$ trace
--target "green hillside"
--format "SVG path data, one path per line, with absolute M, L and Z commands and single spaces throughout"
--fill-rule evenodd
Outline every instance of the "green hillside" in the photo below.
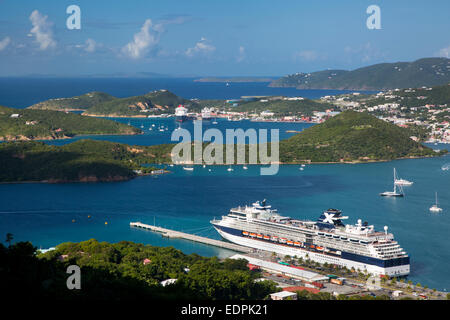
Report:
M 286 76 L 271 82 L 270 86 L 275 87 L 295 87 L 299 89 L 333 89 L 346 90 L 376 90 L 400 88 L 412 88 L 426 86 L 433 86 L 446 84 L 450 82 L 450 59 L 446 58 L 425 58 L 412 62 L 383 63 L 357 69 L 352 71 L 338 70 L 331 70 L 308 73 L 298 73 Z
M 250 113 L 255 112 L 259 113 L 266 110 L 273 112 L 278 116 L 297 115 L 301 114 L 302 115 L 311 116 L 313 113 L 313 111 L 324 111 L 328 109 L 334 109 L 333 105 L 326 103 L 318 102 L 308 99 L 291 101 L 278 99 L 279 100 L 269 100 L 266 102 L 257 101 L 242 103 L 236 107 L 232 108 L 232 111 L 241 112 L 248 112 Z
M 73 110 L 85 110 L 84 115 L 99 116 L 145 116 L 152 114 L 173 113 L 175 108 L 180 104 L 184 104 L 191 109 L 200 109 L 199 105 L 195 102 L 182 98 L 166 90 L 153 91 L 143 95 L 123 98 L 117 98 L 104 93 L 95 92 L 76 97 L 68 98 L 53 99 L 39 103 L 29 107 L 29 109 Z
M 81 140 L 76 142 L 60 146 L 48 145 L 42 142 L 9 142 L 0 144 L 0 182 L 44 181 L 53 182 L 66 182 L 81 181 L 86 182 L 109 181 L 119 181 L 131 179 L 138 174 L 134 170 L 139 170 L 144 174 L 155 169 L 144 165 L 153 162 L 155 155 L 147 151 L 146 147 L 130 146 L 123 144 L 104 141 Z
M 296 163 L 304 161 L 319 162 L 341 162 L 393 160 L 401 158 L 431 156 L 437 155 L 433 150 L 410 139 L 411 131 L 386 122 L 368 114 L 351 111 L 346 111 L 322 123 L 309 128 L 298 134 L 280 143 L 280 162 L 285 163 Z
M 31 109 L 57 110 L 85 110 L 97 104 L 117 99 L 109 94 L 100 92 L 91 92 L 86 94 L 79 96 L 68 98 L 60 98 L 52 99 L 42 102 L 36 104 L 29 107 Z
M 85 117 L 74 113 L 46 110 L 24 109 L 19 109 L 4 107 L 0 107 L 0 140 L 26 140 L 55 139 L 87 134 L 137 134 L 142 132 L 137 128 L 109 120 Z M 11 116 L 15 114 L 19 117 Z

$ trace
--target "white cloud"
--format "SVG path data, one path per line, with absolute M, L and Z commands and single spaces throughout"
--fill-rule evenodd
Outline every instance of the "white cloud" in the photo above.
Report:
M 126 55 L 134 59 L 140 58 L 146 54 L 150 48 L 155 47 L 159 42 L 160 35 L 163 31 L 163 27 L 162 24 L 152 25 L 151 19 L 147 19 L 139 32 L 134 35 L 133 41 L 129 42 L 126 46 L 122 48 L 122 52 Z
M 185 53 L 188 57 L 192 57 L 198 54 L 207 54 L 215 51 L 216 47 L 212 45 L 207 43 L 208 41 L 206 38 L 202 37 L 196 44 L 193 48 L 188 48 Z
M 9 37 L 5 37 L 4 39 L 0 41 L 0 51 L 4 50 L 9 44 L 10 43 L 10 39 Z
M 30 34 L 35 37 L 36 40 L 39 45 L 40 50 L 45 50 L 49 48 L 53 48 L 56 47 L 56 42 L 53 38 L 52 23 L 47 20 L 47 16 L 43 16 L 38 10 L 34 10 L 31 14 L 29 18 L 33 26 L 34 27 L 30 30 Z
M 90 38 L 89 38 L 86 40 L 86 44 L 84 49 L 85 51 L 90 53 L 95 52 L 97 45 L 96 41 Z
M 240 46 L 239 49 L 239 53 L 237 58 L 237 62 L 240 62 L 244 60 L 246 56 L 245 49 L 243 46 Z
M 450 46 L 449 46 L 445 48 L 443 48 L 438 52 L 438 56 L 441 57 L 450 58 Z

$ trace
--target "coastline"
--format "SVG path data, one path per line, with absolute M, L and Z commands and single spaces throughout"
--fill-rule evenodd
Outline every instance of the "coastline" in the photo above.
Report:
M 21 138 L 15 139 L 6 139 L 6 140 L 1 137 L 0 138 L 0 142 L 8 142 L 29 141 L 47 141 L 72 139 L 76 137 L 91 136 L 103 136 L 116 135 L 120 136 L 129 135 L 140 135 L 144 133 L 142 132 L 138 133 L 89 133 L 77 134 L 73 136 L 68 136 L 56 137 L 50 136 L 38 137 L 30 139 L 30 138 L 23 136 L 18 136 Z

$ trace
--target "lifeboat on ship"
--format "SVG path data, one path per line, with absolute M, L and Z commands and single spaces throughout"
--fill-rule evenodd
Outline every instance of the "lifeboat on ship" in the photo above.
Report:
M 254 233 L 250 233 L 250 237 L 256 237 L 256 234 Z
M 257 234 L 257 238 L 260 239 L 264 238 L 263 237 L 261 234 Z
M 281 243 L 286 243 L 287 239 L 285 238 L 280 238 L 279 241 Z
M 320 246 L 316 246 L 316 249 L 320 251 L 323 251 L 324 249 L 324 248 Z
M 301 246 L 300 242 L 294 242 L 294 246 Z
M 295 243 L 293 241 L 289 240 L 288 240 L 285 242 L 289 245 L 293 245 Z
M 245 236 L 248 236 L 250 234 L 246 231 L 244 231 L 241 233 Z
M 278 241 L 278 237 L 274 236 L 272 236 L 271 239 L 271 241 L 275 241 L 274 242 Z
M 264 237 L 264 240 L 270 240 L 270 236 L 264 235 L 263 239 Z

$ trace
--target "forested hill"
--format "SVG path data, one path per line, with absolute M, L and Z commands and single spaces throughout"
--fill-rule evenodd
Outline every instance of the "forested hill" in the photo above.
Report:
M 32 140 L 55 139 L 71 137 L 77 135 L 112 134 L 136 134 L 141 133 L 140 129 L 111 120 L 85 117 L 74 113 L 48 110 L 16 109 L 0 106 L 0 140 L 8 141 L 19 140 Z
M 85 140 L 81 140 L 61 146 L 55 146 L 36 141 L 18 142 L 6 142 L 0 144 L 0 182 L 49 182 L 53 183 L 68 182 L 122 181 L 133 178 L 140 174 L 150 173 L 154 168 L 145 165 L 149 163 L 155 163 L 153 159 L 160 156 L 147 151 L 148 147 L 133 146 L 105 141 Z
M 285 163 L 314 162 L 357 162 L 390 160 L 406 158 L 433 156 L 438 155 L 432 149 L 410 139 L 411 133 L 408 129 L 402 128 L 379 119 L 364 112 L 346 111 L 320 124 L 316 125 L 306 129 L 302 132 L 280 143 L 280 162 Z
M 180 104 L 186 105 L 190 110 L 198 107 L 197 103 L 187 99 L 182 98 L 167 90 L 156 90 L 143 95 L 121 98 L 117 98 L 104 93 L 96 92 L 89 93 L 78 97 L 53 99 L 38 103 L 29 107 L 31 109 L 71 110 L 83 110 L 85 115 L 98 116 L 146 116 L 150 114 L 173 113 L 175 108 Z
M 401 88 L 415 88 L 425 86 L 430 86 L 443 85 L 450 82 L 450 59 L 446 58 L 426 58 L 411 62 L 383 63 L 357 69 L 352 71 L 340 70 L 330 70 L 308 73 L 296 73 L 278 79 L 270 83 L 270 87 L 295 87 L 299 89 L 313 89 L 366 90 L 377 90 Z

